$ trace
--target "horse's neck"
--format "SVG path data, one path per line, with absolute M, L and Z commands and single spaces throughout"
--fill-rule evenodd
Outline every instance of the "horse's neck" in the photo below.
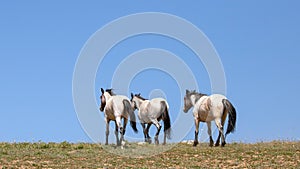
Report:
M 194 105 L 198 102 L 196 101 L 199 101 L 201 97 L 205 97 L 204 96 L 198 95 L 191 95 L 191 101 L 193 106 L 196 106 Z
M 139 109 L 140 109 L 141 104 L 145 101 L 144 100 L 138 99 L 137 100 L 137 105 L 136 105 L 138 110 Z
M 109 93 L 105 92 L 104 95 L 106 99 L 107 100 L 111 98 L 112 97 Z

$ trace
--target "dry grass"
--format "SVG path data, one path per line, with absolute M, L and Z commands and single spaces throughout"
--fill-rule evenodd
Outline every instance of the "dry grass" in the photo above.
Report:
M 74 144 L 65 142 L 59 143 L 0 143 L 0 168 L 121 168 L 190 168 L 279 168 L 300 168 L 300 142 L 281 142 L 277 141 L 276 142 L 249 144 L 237 143 L 227 144 L 225 148 L 217 147 L 210 147 L 206 144 L 200 144 L 195 148 L 190 145 L 184 144 L 168 144 L 167 146 L 143 145 L 138 145 L 135 143 L 127 144 L 126 149 L 117 148 L 113 145 L 103 146 L 97 144 L 79 143 Z M 148 156 L 149 153 L 154 153 L 154 156 Z M 113 153 L 122 154 L 117 156 Z M 131 156 L 126 158 L 124 155 Z

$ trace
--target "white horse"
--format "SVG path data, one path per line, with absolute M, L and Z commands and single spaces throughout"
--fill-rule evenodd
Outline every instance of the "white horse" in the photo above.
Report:
M 187 113 L 190 108 L 194 106 L 193 112 L 195 124 L 195 138 L 193 146 L 196 146 L 198 143 L 198 135 L 199 125 L 200 121 L 207 123 L 208 130 L 208 134 L 210 138 L 210 146 L 213 146 L 213 143 L 211 127 L 211 121 L 214 120 L 218 128 L 219 134 L 215 146 L 219 146 L 220 137 L 222 137 L 222 148 L 226 144 L 225 139 L 227 134 L 234 132 L 236 121 L 236 111 L 232 104 L 229 102 L 225 96 L 219 94 L 215 94 L 208 96 L 205 94 L 197 93 L 196 91 L 192 91 L 186 90 L 186 94 L 184 98 L 184 112 Z M 225 122 L 227 114 L 229 114 L 228 125 L 225 137 L 223 131 L 223 126 Z
M 121 142 L 124 141 L 124 136 L 128 119 L 128 115 L 130 118 L 130 122 L 131 126 L 136 134 L 138 131 L 136 127 L 136 120 L 135 116 L 134 111 L 132 108 L 128 97 L 121 95 L 115 95 L 112 91 L 112 89 L 106 89 L 106 91 L 102 88 L 101 87 L 101 91 L 102 95 L 100 97 L 101 102 L 100 111 L 104 112 L 105 116 L 106 126 L 106 141 L 105 143 L 107 146 L 108 142 L 109 128 L 109 124 L 110 120 L 115 121 L 115 132 L 117 145 L 121 145 Z M 118 133 L 118 129 L 120 129 L 121 138 L 119 141 Z M 123 127 L 121 124 L 121 119 L 123 119 Z
M 159 134 L 161 129 L 161 125 L 158 121 L 163 120 L 164 124 L 164 140 L 163 144 L 166 144 L 166 136 L 169 140 L 170 139 L 171 131 L 171 124 L 169 115 L 168 111 L 169 107 L 167 102 L 165 99 L 161 98 L 155 98 L 151 100 L 144 99 L 144 98 L 139 95 L 141 94 L 135 94 L 135 95 L 131 93 L 131 99 L 132 107 L 139 110 L 138 113 L 138 117 L 143 128 L 144 135 L 145 139 L 145 142 L 147 142 L 151 143 L 151 138 L 149 135 L 149 129 L 151 125 L 152 124 L 153 124 L 157 127 L 157 131 L 155 135 L 155 143 L 159 145 L 158 136 Z M 147 123 L 147 128 L 146 126 Z

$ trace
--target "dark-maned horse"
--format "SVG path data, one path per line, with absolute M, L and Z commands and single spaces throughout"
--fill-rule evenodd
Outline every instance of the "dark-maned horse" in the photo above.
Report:
M 164 140 L 163 144 L 166 144 L 166 138 L 170 139 L 171 131 L 171 124 L 169 115 L 168 111 L 169 107 L 167 102 L 165 99 L 161 98 L 156 98 L 149 100 L 145 99 L 138 94 L 135 94 L 135 95 L 131 93 L 131 100 L 132 106 L 134 109 L 138 109 L 138 117 L 143 128 L 144 133 L 145 141 L 151 143 L 151 138 L 148 133 L 149 133 L 149 129 L 151 125 L 152 124 L 153 124 L 157 127 L 157 131 L 155 135 L 155 143 L 159 145 L 158 137 L 161 129 L 161 125 L 158 121 L 163 120 L 164 124 Z M 146 126 L 147 123 L 147 128 Z
M 136 120 L 135 116 L 134 111 L 131 106 L 129 98 L 125 96 L 121 95 L 115 95 L 112 91 L 112 89 L 106 89 L 106 91 L 102 88 L 101 87 L 101 91 L 102 95 L 100 97 L 101 102 L 100 111 L 104 112 L 105 116 L 106 126 L 106 139 L 105 143 L 107 146 L 108 142 L 109 128 L 109 124 L 110 120 L 115 121 L 115 132 L 117 145 L 121 145 L 122 141 L 124 141 L 124 136 L 128 119 L 129 116 L 130 118 L 130 123 L 133 130 L 137 133 L 138 131 L 136 127 Z M 118 129 L 120 129 L 121 138 L 119 141 L 118 133 Z M 123 125 L 122 127 L 121 121 L 123 118 Z
M 194 107 L 193 112 L 195 124 L 195 135 L 194 146 L 198 145 L 198 138 L 199 122 L 206 122 L 208 129 L 208 133 L 210 140 L 210 146 L 213 146 L 213 143 L 211 127 L 211 121 L 214 120 L 218 128 L 219 134 L 215 146 L 219 146 L 220 138 L 222 138 L 222 142 L 221 146 L 224 146 L 226 144 L 225 139 L 227 134 L 234 132 L 236 123 L 236 110 L 230 102 L 225 96 L 219 94 L 215 94 L 208 96 L 205 94 L 195 92 L 197 91 L 192 91 L 186 90 L 186 94 L 184 98 L 184 110 L 185 114 L 191 107 Z M 224 137 L 223 128 L 227 115 L 228 113 L 229 115 L 227 131 Z

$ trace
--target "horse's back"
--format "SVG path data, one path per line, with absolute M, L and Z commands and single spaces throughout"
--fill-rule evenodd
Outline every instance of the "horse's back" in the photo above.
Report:
M 110 98 L 114 101 L 114 102 L 120 104 L 118 103 L 123 103 L 123 100 L 126 100 L 130 101 L 129 98 L 123 95 L 115 95 Z
M 213 94 L 209 96 L 204 96 L 200 98 L 197 102 L 193 111 L 194 111 L 194 116 L 198 118 L 202 121 L 210 121 L 216 118 L 217 117 L 221 117 L 223 112 L 223 107 L 222 100 L 227 98 L 223 95 L 219 94 Z
M 210 99 L 212 103 L 212 105 L 216 104 L 220 104 L 221 103 L 222 105 L 222 100 L 224 99 L 228 99 L 223 95 L 219 94 L 213 94 L 209 96 Z
M 151 119 L 155 119 L 161 116 L 162 112 L 161 111 L 161 102 L 165 102 L 168 109 L 168 105 L 165 99 L 161 98 L 155 98 L 153 99 L 144 101 L 141 106 L 138 115 L 140 120 L 147 123 L 151 122 Z
M 125 96 L 121 95 L 115 95 L 113 96 L 108 100 L 107 104 L 113 108 L 115 114 L 116 113 L 121 113 L 119 114 L 123 113 L 124 109 L 124 106 L 123 101 L 126 100 L 130 102 L 129 98 Z
M 168 108 L 169 108 L 167 101 L 163 98 L 153 98 L 155 99 L 151 99 L 150 104 L 157 105 L 155 106 L 160 107 L 161 106 L 161 102 L 165 102 Z

